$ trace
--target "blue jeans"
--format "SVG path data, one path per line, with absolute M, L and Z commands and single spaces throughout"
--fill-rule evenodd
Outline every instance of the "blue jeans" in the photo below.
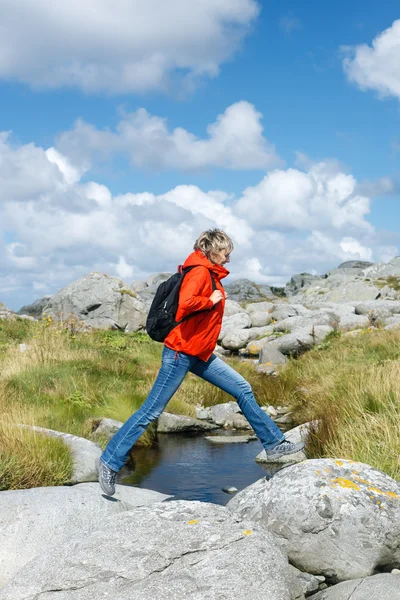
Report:
M 143 404 L 125 423 L 116 433 L 109 442 L 101 458 L 108 467 L 117 472 L 123 467 L 134 444 L 143 433 L 151 422 L 157 419 L 181 384 L 188 371 L 215 385 L 235 398 L 241 410 L 266 450 L 276 446 L 285 439 L 281 431 L 265 412 L 260 408 L 255 399 L 250 384 L 238 373 L 221 359 L 213 354 L 207 362 L 181 352 L 176 352 L 164 346 L 162 357 L 162 365 L 155 382 L 147 398 Z

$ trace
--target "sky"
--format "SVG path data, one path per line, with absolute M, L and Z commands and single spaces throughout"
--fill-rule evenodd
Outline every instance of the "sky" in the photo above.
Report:
M 346 260 L 387 261 L 400 253 L 400 5 L 393 0 L 337 0 L 333 2 L 281 0 L 127 0 L 71 0 L 67 3 L 50 0 L 0 0 L 0 301 L 13 310 L 58 290 L 88 273 L 98 271 L 119 277 L 127 284 L 161 271 L 175 271 L 192 249 L 194 241 L 203 230 L 216 227 L 225 230 L 234 241 L 229 280 L 245 277 L 259 283 L 282 286 L 299 271 L 322 274 Z

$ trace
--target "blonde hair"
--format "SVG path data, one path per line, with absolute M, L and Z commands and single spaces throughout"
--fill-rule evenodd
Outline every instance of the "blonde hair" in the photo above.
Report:
M 210 259 L 211 253 L 218 253 L 224 250 L 232 251 L 234 247 L 232 240 L 226 233 L 218 229 L 210 229 L 202 232 L 196 241 L 193 248 L 195 250 L 199 249 Z

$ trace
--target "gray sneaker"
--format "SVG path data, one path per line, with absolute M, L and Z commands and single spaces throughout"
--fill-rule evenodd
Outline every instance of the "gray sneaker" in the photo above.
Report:
M 304 442 L 293 443 L 285 439 L 278 445 L 271 449 L 266 451 L 267 458 L 278 458 L 298 452 L 304 449 Z
M 99 479 L 99 483 L 101 488 L 106 495 L 111 496 L 115 494 L 115 482 L 117 473 L 111 469 L 103 463 L 99 457 L 96 461 L 96 466 L 98 473 Z

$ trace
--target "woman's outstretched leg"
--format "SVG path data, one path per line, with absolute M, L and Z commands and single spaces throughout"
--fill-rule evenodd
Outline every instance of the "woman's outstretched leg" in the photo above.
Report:
M 296 444 L 287 441 L 285 437 L 277 426 L 267 414 L 260 408 L 255 399 L 250 385 L 241 375 L 219 358 L 214 355 L 207 362 L 197 361 L 190 370 L 195 374 L 230 394 L 236 399 L 241 410 L 260 440 L 269 457 L 277 457 L 299 451 L 304 447 L 304 443 Z
M 143 404 L 124 424 L 115 434 L 109 442 L 98 463 L 100 485 L 106 494 L 111 495 L 115 494 L 115 481 L 116 475 L 121 469 L 125 463 L 132 447 L 137 440 L 147 428 L 151 422 L 157 419 L 181 384 L 190 367 L 192 360 L 189 356 L 164 347 L 161 367 L 154 384 L 147 398 Z

